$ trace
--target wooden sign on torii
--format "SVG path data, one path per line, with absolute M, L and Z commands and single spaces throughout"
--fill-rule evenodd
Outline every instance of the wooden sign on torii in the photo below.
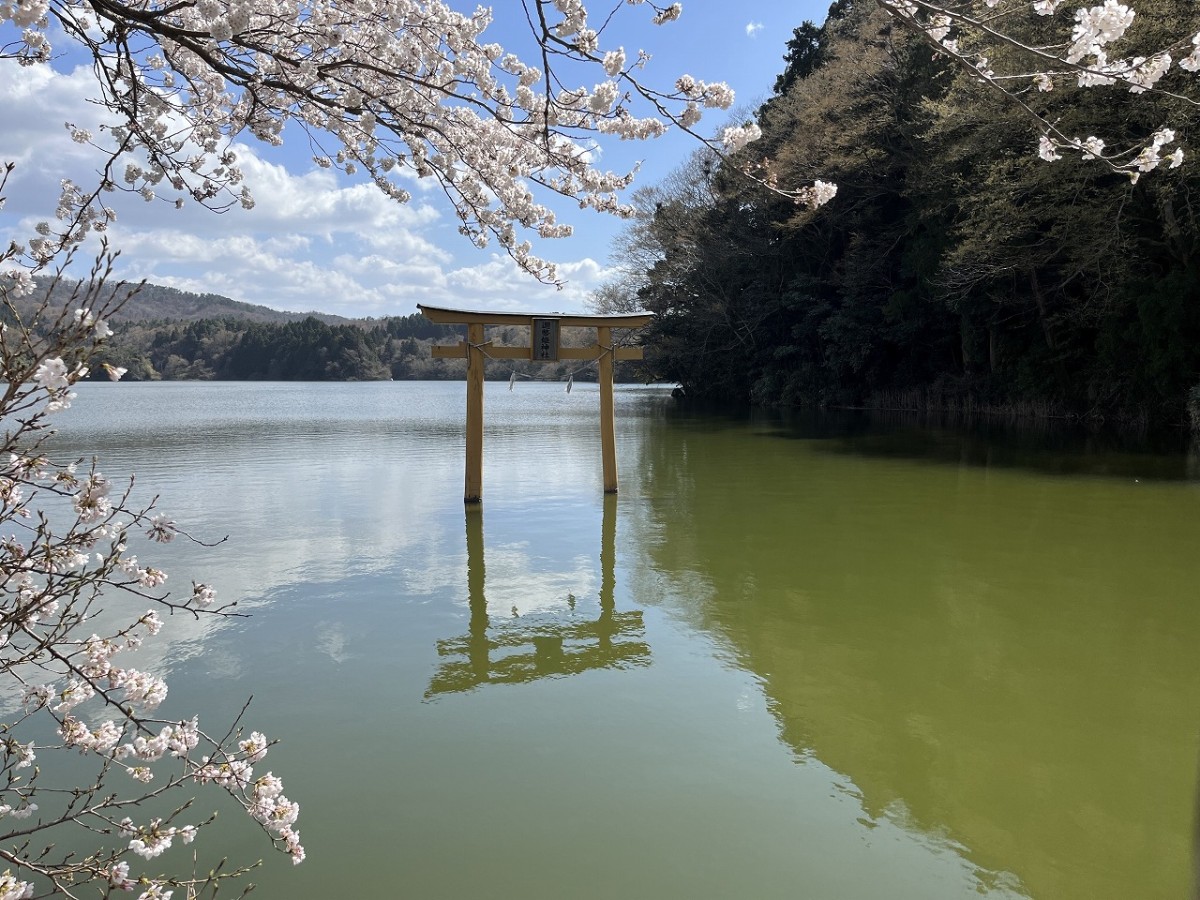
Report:
M 611 332 L 615 328 L 641 328 L 650 323 L 654 314 L 598 315 L 507 313 L 448 309 L 418 304 L 418 309 L 432 322 L 439 324 L 463 324 L 467 326 L 467 339 L 454 346 L 432 346 L 432 358 L 464 358 L 468 360 L 467 385 L 465 503 L 478 503 L 482 500 L 483 424 L 483 391 L 485 362 L 486 358 L 554 362 L 561 360 L 597 360 L 600 388 L 600 415 L 604 492 L 615 493 L 618 488 L 616 459 L 613 384 L 613 361 L 643 359 L 642 347 L 614 347 Z M 526 326 L 530 329 L 529 347 L 497 346 L 484 339 L 486 325 Z M 596 343 L 587 347 L 566 347 L 561 344 L 561 330 L 565 327 L 595 327 Z

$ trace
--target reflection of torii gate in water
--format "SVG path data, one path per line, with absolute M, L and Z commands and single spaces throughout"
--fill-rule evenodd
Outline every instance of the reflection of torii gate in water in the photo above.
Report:
M 499 626 L 491 626 L 486 602 L 483 521 L 482 511 L 469 511 L 466 516 L 466 531 L 470 617 L 467 636 L 437 641 L 438 655 L 444 660 L 430 681 L 426 699 L 443 694 L 469 691 L 485 684 L 514 684 L 557 675 L 574 674 L 588 670 L 648 665 L 651 650 L 644 640 L 644 623 L 641 609 L 617 613 L 614 600 L 615 566 L 616 496 L 604 497 L 601 552 L 600 614 L 595 621 L 565 622 L 544 619 L 532 622 L 503 620 Z
M 654 318 L 652 313 L 606 316 L 484 312 L 458 310 L 418 305 L 418 309 L 431 321 L 438 324 L 466 324 L 467 340 L 454 346 L 433 346 L 432 358 L 464 358 L 468 359 L 467 388 L 465 503 L 479 503 L 482 497 L 483 395 L 485 358 L 555 362 L 561 360 L 597 360 L 601 399 L 600 418 L 605 493 L 615 493 L 618 487 L 616 458 L 613 386 L 613 360 L 643 359 L 641 347 L 614 347 L 612 340 L 612 328 L 642 328 Z M 530 347 L 495 346 L 484 340 L 485 325 L 516 325 L 530 328 Z M 591 327 L 596 329 L 596 343 L 587 347 L 565 347 L 560 344 L 562 327 Z

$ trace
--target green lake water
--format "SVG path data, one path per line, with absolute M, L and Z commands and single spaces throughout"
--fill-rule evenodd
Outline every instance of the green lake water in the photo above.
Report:
M 285 777 L 309 858 L 300 868 L 267 854 L 255 897 L 574 898 L 1024 898 L 1078 900 L 1193 897 L 1200 703 L 1200 479 L 1186 452 L 1119 449 L 1055 435 L 980 434 L 898 423 L 682 413 L 662 388 L 617 388 L 619 496 L 602 496 L 595 385 L 487 384 L 483 509 L 463 510 L 463 384 L 168 384 L 84 385 L 57 441 L 63 450 L 98 454 L 105 474 L 133 472 L 183 527 L 224 544 L 139 549 L 184 592 L 192 579 L 209 581 L 251 617 L 198 624 L 176 617 L 143 655 L 168 674 L 172 692 L 161 713 L 227 722 L 252 694 L 247 723 L 282 741 L 262 767 Z M 266 845 L 229 810 L 203 840 L 211 852 L 258 859 Z M 176 847 L 157 862 L 185 867 L 188 851 Z

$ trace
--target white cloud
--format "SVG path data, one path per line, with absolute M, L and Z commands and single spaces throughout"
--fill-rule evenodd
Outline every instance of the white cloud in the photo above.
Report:
M 212 292 L 274 308 L 301 311 L 318 310 L 347 316 L 409 314 L 415 304 L 396 286 L 415 285 L 422 296 L 434 285 L 440 297 L 445 279 L 440 268 L 450 259 L 436 248 L 417 240 L 405 259 L 338 252 L 354 245 L 354 238 L 315 242 L 319 252 L 313 252 L 311 239 L 300 237 L 260 239 L 243 233 L 215 240 L 177 231 L 119 231 L 116 236 L 126 258 L 125 266 L 151 282 L 196 292 Z
M 103 120 L 99 108 L 86 102 L 87 92 L 94 87 L 95 79 L 91 71 L 81 67 L 68 74 L 56 73 L 47 66 L 18 67 L 7 61 L 5 76 L 0 79 L 0 116 L 5 124 L 0 133 L 0 159 L 18 163 L 18 169 L 10 186 L 10 202 L 14 202 L 17 185 L 52 160 L 56 166 L 78 170 L 90 159 L 95 166 L 94 151 L 71 141 L 64 127 L 66 122 L 97 132 Z M 48 202 L 51 207 L 57 199 L 56 191 Z
M 609 270 L 590 258 L 558 264 L 558 277 L 566 283 L 561 288 L 532 281 L 507 256 L 492 254 L 489 260 L 482 264 L 458 268 L 448 273 L 448 286 L 460 299 L 456 304 L 467 308 L 479 308 L 509 311 L 576 311 L 585 309 L 589 293 L 601 284 L 609 274 Z
M 745 27 L 745 32 L 748 37 L 753 38 L 757 36 L 757 35 L 764 27 L 763 23 L 751 21 Z

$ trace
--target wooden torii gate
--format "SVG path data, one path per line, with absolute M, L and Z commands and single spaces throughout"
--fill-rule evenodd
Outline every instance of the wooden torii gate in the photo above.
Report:
M 652 313 L 617 315 L 593 315 L 516 313 L 458 310 L 418 304 L 418 310 L 435 324 L 463 324 L 467 326 L 467 339 L 452 346 L 433 346 L 433 358 L 466 358 L 468 362 L 467 383 L 465 503 L 479 503 L 482 498 L 483 444 L 483 391 L 485 358 L 553 362 L 561 360 L 598 360 L 600 391 L 600 423 L 605 493 L 616 493 L 618 488 L 616 457 L 613 385 L 613 361 L 643 359 L 642 347 L 615 347 L 612 342 L 612 328 L 643 328 L 654 318 Z M 496 346 L 484 340 L 486 325 L 526 326 L 530 329 L 529 346 Z M 561 344 L 561 330 L 565 327 L 595 327 L 596 343 L 587 347 L 566 347 Z

